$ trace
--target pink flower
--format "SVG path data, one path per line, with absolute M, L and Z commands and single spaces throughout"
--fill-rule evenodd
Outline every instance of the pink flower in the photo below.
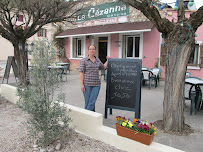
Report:
M 142 124 L 138 124 L 138 128 L 141 128 L 142 126 Z

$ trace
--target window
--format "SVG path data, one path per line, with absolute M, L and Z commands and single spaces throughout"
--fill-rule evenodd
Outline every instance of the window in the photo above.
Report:
M 188 63 L 188 65 L 193 65 L 197 66 L 198 65 L 198 61 L 199 55 L 198 57 L 199 51 L 199 44 L 196 44 L 193 48 L 193 49 L 190 56 Z
M 81 38 L 74 38 L 73 41 L 73 57 L 83 57 L 83 39 Z
M 81 39 L 77 39 L 77 56 L 81 56 L 82 54 L 82 49 L 81 51 L 82 47 L 82 40 Z
M 38 31 L 38 37 L 47 37 L 47 30 L 42 28 Z
M 23 22 L 23 15 L 19 15 L 18 17 L 18 21 Z
M 129 58 L 133 57 L 133 58 L 137 57 L 135 58 L 139 58 L 140 54 L 140 48 L 139 50 L 140 46 L 139 45 L 140 41 L 140 37 L 134 36 L 127 36 L 126 39 L 126 57 Z

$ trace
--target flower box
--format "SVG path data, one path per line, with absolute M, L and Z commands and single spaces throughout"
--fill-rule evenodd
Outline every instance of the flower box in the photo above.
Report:
M 118 135 L 124 137 L 137 141 L 144 144 L 149 145 L 152 143 L 154 136 L 154 134 L 151 135 L 139 132 L 137 132 L 133 130 L 120 126 L 116 124 L 116 130 Z

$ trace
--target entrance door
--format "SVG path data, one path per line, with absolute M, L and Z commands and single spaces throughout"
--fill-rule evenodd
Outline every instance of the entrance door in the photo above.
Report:
M 104 62 L 105 64 L 106 60 L 108 46 L 108 37 L 99 37 L 98 42 L 98 52 L 99 58 L 103 64 Z

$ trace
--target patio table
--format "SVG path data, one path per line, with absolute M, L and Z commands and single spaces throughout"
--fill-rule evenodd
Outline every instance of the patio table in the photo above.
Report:
M 195 88 L 195 92 L 196 94 L 194 99 L 196 110 L 195 109 L 195 113 L 196 115 L 196 111 L 198 107 L 196 107 L 198 102 L 198 100 L 200 100 L 202 93 L 200 87 L 200 85 L 203 85 L 203 80 L 197 77 L 188 77 L 185 79 L 185 83 L 188 84 L 192 85 L 191 86 L 189 94 L 191 94 L 192 88 L 194 87 Z
M 60 74 L 60 78 L 62 81 L 62 76 L 63 72 L 66 67 L 67 66 L 48 66 L 48 69 L 51 70 L 51 69 L 56 70 L 58 75 Z

